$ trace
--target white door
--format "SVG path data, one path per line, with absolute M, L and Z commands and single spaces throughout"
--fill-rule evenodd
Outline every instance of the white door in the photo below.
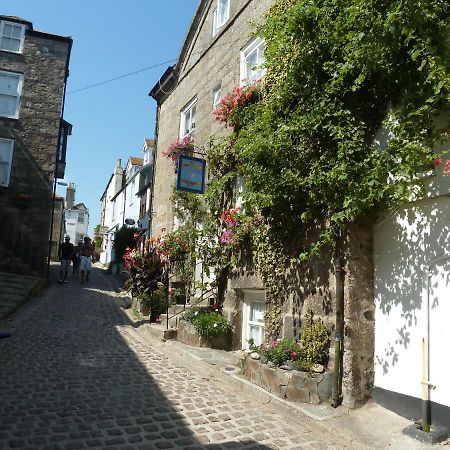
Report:
M 448 323 L 450 316 L 450 260 L 448 259 L 439 262 L 432 267 L 431 275 L 429 279 L 429 307 L 430 311 L 429 322 L 430 333 L 429 344 L 430 351 L 429 358 L 430 384 L 435 387 L 430 390 L 430 399 L 434 402 L 450 407 L 450 388 L 448 372 L 448 345 L 450 341 L 450 328 Z
M 245 351 L 249 349 L 249 340 L 253 340 L 254 345 L 258 346 L 263 344 L 264 340 L 264 323 L 265 301 L 265 290 L 246 290 L 244 293 L 243 320 L 242 333 L 242 347 Z

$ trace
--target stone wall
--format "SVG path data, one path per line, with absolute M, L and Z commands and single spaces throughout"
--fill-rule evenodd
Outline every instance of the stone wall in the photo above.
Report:
M 205 14 L 198 21 L 198 27 L 190 30 L 176 70 L 177 81 L 160 100 L 158 111 L 157 138 L 157 154 L 155 168 L 153 234 L 159 234 L 162 227 L 172 229 L 173 215 L 170 200 L 175 179 L 175 168 L 171 160 L 162 156 L 161 152 L 178 139 L 181 111 L 194 97 L 198 98 L 195 137 L 195 143 L 199 146 L 207 146 L 211 136 L 222 135 L 227 132 L 222 125 L 212 119 L 213 90 L 220 83 L 223 95 L 239 84 L 240 66 L 240 50 L 249 42 L 252 29 L 249 21 L 258 21 L 271 4 L 271 0 L 242 0 L 231 2 L 230 19 L 217 36 L 212 36 L 212 1 L 203 1 L 199 3 Z M 348 238 L 348 260 L 346 265 L 345 312 L 346 326 L 344 364 L 344 402 L 350 406 L 362 403 L 370 396 L 373 382 L 373 274 L 371 226 L 366 229 L 351 229 Z M 330 343 L 334 341 L 335 307 L 335 282 L 332 250 L 327 249 L 306 268 L 302 266 L 290 268 L 286 275 L 285 293 L 280 302 L 282 306 L 282 336 L 290 338 L 300 336 L 303 317 L 308 309 L 312 309 L 315 317 L 323 320 L 330 333 Z M 232 349 L 241 349 L 243 298 L 247 289 L 263 289 L 262 282 L 252 267 L 248 266 L 235 270 L 228 284 L 224 307 L 224 313 L 233 325 Z M 334 345 L 330 346 L 330 365 L 332 369 Z
M 14 271 L 27 271 L 39 275 L 45 275 L 49 240 L 52 204 L 52 185 L 57 147 L 61 109 L 66 67 L 71 41 L 66 39 L 56 39 L 40 33 L 26 32 L 23 54 L 0 52 L 0 70 L 23 73 L 23 84 L 18 119 L 0 118 L 0 137 L 15 140 L 14 152 L 9 187 L 2 189 L 0 193 L 0 223 L 14 226 L 8 233 L 10 239 L 6 240 L 4 235 L 0 236 L 0 249 L 3 259 L 16 258 L 2 268 Z M 18 196 L 28 196 L 28 201 L 19 208 L 16 200 Z
M 216 349 L 226 350 L 230 350 L 230 336 L 228 333 L 220 336 L 214 337 L 210 337 L 200 336 L 196 331 L 194 327 L 191 323 L 181 319 L 178 323 L 177 334 L 177 340 L 188 345 L 196 347 L 204 347 Z
M 295 370 L 286 370 L 279 368 L 273 368 L 256 360 L 247 357 L 245 361 L 244 372 L 245 376 L 252 382 L 279 397 L 295 402 L 309 403 L 317 405 L 330 399 L 332 390 L 332 372 L 327 372 L 318 374 L 312 373 L 302 372 Z
M 192 39 L 186 45 L 186 58 L 179 62 L 180 73 L 177 86 L 163 99 L 158 109 L 157 136 L 152 233 L 159 234 L 163 226 L 170 230 L 173 222 L 173 215 L 170 200 L 175 179 L 175 168 L 171 160 L 162 156 L 161 152 L 167 149 L 169 145 L 176 141 L 179 137 L 181 111 L 193 98 L 198 97 L 195 136 L 195 143 L 199 146 L 207 146 L 211 136 L 227 133 L 224 127 L 213 120 L 213 91 L 220 83 L 223 95 L 240 83 L 240 50 L 249 41 L 252 28 L 249 21 L 258 21 L 264 12 L 272 2 L 271 0 L 240 0 L 231 2 L 230 19 L 216 36 L 212 37 L 212 9 L 211 4 L 215 3 L 210 0 L 205 2 L 206 14 L 200 21 L 199 28 L 192 32 Z

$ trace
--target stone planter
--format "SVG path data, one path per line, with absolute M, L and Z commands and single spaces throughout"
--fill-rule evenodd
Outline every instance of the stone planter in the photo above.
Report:
M 231 334 L 229 333 L 216 337 L 210 337 L 200 336 L 196 331 L 194 327 L 191 323 L 181 319 L 178 324 L 177 336 L 177 340 L 188 345 L 196 347 L 204 347 L 225 350 L 229 350 L 231 341 Z
M 327 371 L 321 374 L 302 372 L 295 370 L 286 370 L 279 368 L 271 368 L 257 360 L 247 357 L 245 362 L 244 373 L 248 380 L 279 397 L 295 402 L 309 403 L 316 405 L 326 401 L 331 398 L 332 390 L 332 372 Z

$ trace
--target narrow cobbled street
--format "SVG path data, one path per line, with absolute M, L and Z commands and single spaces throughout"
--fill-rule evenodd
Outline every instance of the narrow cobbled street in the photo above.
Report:
M 161 351 L 161 347 L 139 336 L 119 306 L 107 275 L 95 268 L 90 283 L 82 286 L 77 278 L 64 285 L 53 284 L 2 326 L 12 332 L 12 338 L 0 340 L 1 377 L 0 382 L 0 449 L 72 449 L 91 448 L 114 449 L 163 449 L 167 448 L 202 449 L 250 448 L 255 449 L 349 449 L 362 447 L 345 440 L 322 424 L 304 416 L 295 416 L 269 405 L 218 380 L 210 380 Z

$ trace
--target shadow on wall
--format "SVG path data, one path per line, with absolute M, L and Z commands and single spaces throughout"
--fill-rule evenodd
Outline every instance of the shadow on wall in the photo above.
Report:
M 442 197 L 437 199 L 418 202 L 401 208 L 381 221 L 375 228 L 375 288 L 377 315 L 377 341 L 383 344 L 376 347 L 376 362 L 385 375 L 400 362 L 402 351 L 419 342 L 424 333 L 424 290 L 426 291 L 426 271 L 432 261 L 436 258 L 450 253 L 450 202 L 448 198 Z M 437 286 L 438 281 L 433 278 L 430 287 L 430 310 L 437 310 L 444 298 L 433 291 Z M 450 273 L 447 273 L 447 286 L 449 286 Z M 417 358 L 422 357 L 418 353 Z
M 1 213 L 0 220 L 4 231 L 0 236 L 0 242 L 4 248 L 4 260 L 12 259 L 4 270 L 20 272 L 43 276 L 45 275 L 45 266 L 48 253 L 48 243 L 51 217 L 52 201 L 52 174 L 44 170 L 42 165 L 46 164 L 51 168 L 54 164 L 53 160 L 49 162 L 37 159 L 46 155 L 37 155 L 29 151 L 14 131 L 0 126 L 0 135 L 6 138 L 15 140 L 13 163 L 11 170 L 10 184 L 2 193 L 0 197 Z

